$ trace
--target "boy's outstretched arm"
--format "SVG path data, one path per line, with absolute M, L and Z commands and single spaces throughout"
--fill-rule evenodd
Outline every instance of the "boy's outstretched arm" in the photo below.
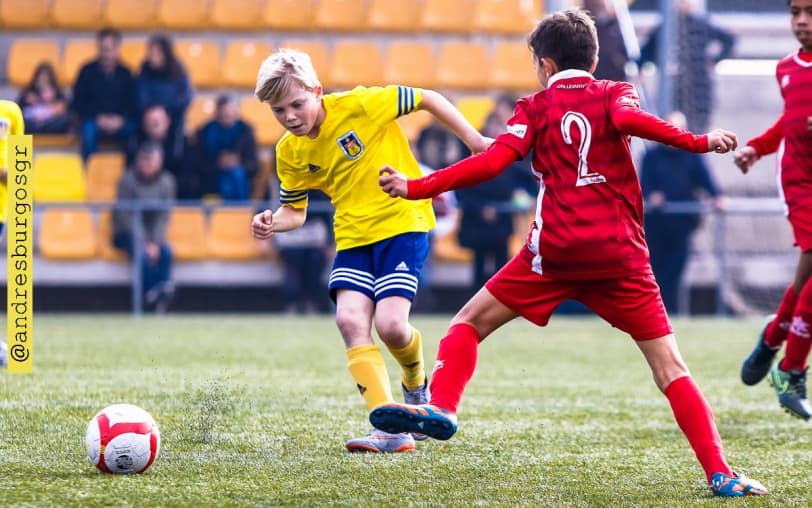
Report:
M 407 179 L 395 169 L 390 166 L 385 166 L 379 170 L 379 184 L 384 192 L 393 197 L 401 197 L 412 200 L 432 198 L 446 191 L 473 186 L 488 180 L 498 175 L 522 157 L 513 148 L 501 143 L 494 143 L 490 148 L 479 154 L 471 156 L 448 167 L 418 179 Z
M 428 111 L 466 144 L 471 151 L 475 154 L 485 151 L 492 142 L 492 139 L 482 136 L 465 118 L 449 100 L 439 93 L 433 90 L 427 89 L 422 90 L 422 100 L 417 109 Z
M 275 213 L 268 209 L 255 215 L 251 224 L 252 233 L 255 238 L 263 240 L 271 237 L 273 233 L 289 231 L 297 228 L 303 225 L 306 219 L 306 208 L 298 209 L 287 206 L 280 206 Z
M 612 122 L 617 128 L 622 133 L 655 141 L 689 151 L 697 153 L 703 153 L 712 151 L 718 153 L 725 153 L 735 149 L 738 143 L 735 133 L 721 129 L 716 129 L 704 135 L 696 135 L 673 125 L 672 124 L 636 107 L 628 106 L 614 108 L 611 113 Z
M 783 114 L 774 124 L 761 134 L 747 141 L 746 145 L 736 152 L 734 158 L 735 163 L 742 173 L 746 174 L 755 162 L 760 158 L 777 150 L 783 136 Z

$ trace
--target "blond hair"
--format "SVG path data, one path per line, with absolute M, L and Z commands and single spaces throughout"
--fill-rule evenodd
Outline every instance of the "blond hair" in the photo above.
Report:
M 258 74 L 255 95 L 260 101 L 271 103 L 276 102 L 282 98 L 292 86 L 297 86 L 307 91 L 312 92 L 321 85 L 310 58 L 306 53 L 290 49 L 282 48 L 265 59 L 261 65 Z

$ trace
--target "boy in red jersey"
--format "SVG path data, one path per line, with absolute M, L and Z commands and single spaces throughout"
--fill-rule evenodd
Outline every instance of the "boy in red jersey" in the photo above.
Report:
M 778 151 L 778 174 L 789 220 L 792 227 L 796 243 L 802 251 L 793 282 L 787 289 L 775 315 L 762 330 L 756 346 L 741 366 L 741 380 L 748 385 L 755 385 L 769 373 L 769 382 L 776 390 L 779 402 L 790 414 L 808 421 L 812 412 L 806 393 L 807 358 L 812 347 L 810 328 L 812 321 L 812 284 L 808 283 L 812 270 L 812 97 L 812 0 L 790 0 L 791 28 L 801 45 L 800 49 L 784 58 L 777 64 L 776 75 L 785 104 L 783 115 L 765 132 L 749 141 L 735 155 L 736 163 L 743 173 L 747 173 L 756 160 L 762 156 Z M 787 344 L 784 358 L 771 368 L 773 359 L 785 340 Z
M 719 129 L 698 137 L 641 110 L 636 90 L 629 83 L 595 80 L 591 73 L 597 62 L 597 38 L 594 23 L 583 10 L 566 10 L 544 18 L 528 38 L 541 91 L 519 100 L 506 129 L 487 151 L 420 179 L 407 180 L 391 167 L 382 167 L 379 183 L 387 194 L 412 199 L 425 198 L 443 191 L 479 183 L 493 177 L 533 149 L 532 169 L 540 184 L 535 218 L 526 247 L 496 274 L 455 316 L 445 338 L 441 340 L 431 384 L 431 401 L 426 405 L 384 404 L 370 412 L 371 424 L 388 432 L 418 429 L 436 439 L 449 439 L 457 429 L 456 412 L 464 389 L 475 369 L 479 342 L 518 315 L 541 326 L 546 325 L 555 308 L 568 298 L 581 301 L 614 326 L 631 334 L 650 366 L 657 386 L 666 394 L 677 422 L 697 455 L 715 496 L 765 495 L 768 491 L 758 482 L 735 474 L 725 460 L 723 446 L 709 406 L 681 358 L 651 267 L 643 230 L 642 194 L 629 149 L 629 135 L 635 135 L 695 152 L 726 152 L 736 147 L 736 134 Z

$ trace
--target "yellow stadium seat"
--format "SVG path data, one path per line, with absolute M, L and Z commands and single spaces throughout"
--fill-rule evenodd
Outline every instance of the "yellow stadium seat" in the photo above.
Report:
M 463 90 L 484 89 L 489 86 L 488 76 L 491 64 L 484 46 L 474 42 L 464 42 L 452 41 L 444 44 L 440 51 L 437 66 L 437 79 L 440 87 Z
M 65 134 L 35 134 L 33 137 L 33 146 L 35 153 L 42 148 L 59 148 L 72 149 L 78 147 L 78 140 L 76 135 L 72 133 Z
M 473 13 L 472 25 L 475 32 L 480 33 L 503 34 L 516 34 L 525 35 L 534 27 L 536 22 L 542 17 L 543 0 L 477 0 Z
M 493 109 L 496 100 L 489 96 L 466 96 L 461 98 L 457 101 L 456 106 L 463 115 L 475 129 L 481 130 L 488 116 Z
M 39 64 L 45 61 L 50 62 L 54 67 L 58 76 L 60 71 L 59 49 L 56 42 L 51 39 L 17 39 L 12 41 L 8 52 L 7 69 L 7 78 L 10 84 L 17 87 L 21 87 L 27 85 L 33 76 L 34 71 Z
M 540 87 L 532 63 L 532 55 L 526 44 L 520 41 L 514 42 L 502 41 L 497 43 L 494 48 L 494 55 L 490 72 L 491 86 L 496 89 L 512 91 L 531 91 L 536 90 Z
M 178 260 L 201 260 L 208 258 L 208 249 L 206 239 L 206 222 L 203 210 L 198 207 L 178 207 L 171 210 L 167 232 L 167 240 L 171 247 L 174 257 Z
M 89 156 L 87 163 L 86 176 L 87 200 L 91 202 L 111 202 L 115 200 L 117 192 L 117 185 L 125 170 L 125 157 L 123 153 L 117 152 L 95 152 Z
M 255 211 L 250 208 L 219 208 L 213 210 L 210 217 L 208 236 L 208 242 L 209 252 L 212 257 L 223 260 L 252 260 L 262 258 L 264 254 L 258 242 L 250 235 L 249 227 Z
M 354 40 L 339 40 L 334 46 L 333 54 L 331 59 L 330 82 L 336 88 L 350 88 L 360 85 L 370 86 L 382 84 L 382 59 L 377 42 Z
M 416 142 L 421 131 L 430 124 L 431 124 L 434 118 L 432 114 L 427 111 L 419 110 L 409 114 L 399 117 L 397 121 L 407 138 L 411 142 Z
M 104 14 L 106 20 L 109 25 L 120 30 L 154 30 L 157 19 L 157 14 L 158 0 L 107 0 L 105 5 Z
M 247 88 L 253 91 L 256 86 L 256 80 L 259 68 L 263 60 L 270 55 L 272 48 L 269 43 L 247 40 L 233 40 L 227 44 L 223 65 L 223 73 L 224 85 L 234 87 Z
M 436 65 L 434 49 L 430 43 L 414 41 L 396 41 L 389 44 L 383 61 L 382 84 L 400 84 L 424 88 L 436 88 L 435 70 Z
M 84 260 L 96 257 L 98 249 L 92 213 L 89 209 L 77 208 L 48 208 L 43 213 L 39 229 L 38 239 L 39 251 L 43 258 L 63 260 Z
M 216 42 L 207 40 L 180 40 L 175 47 L 177 57 L 184 65 L 192 83 L 195 87 L 212 88 L 222 86 L 222 65 L 220 59 L 220 50 Z
M 45 29 L 49 27 L 50 21 L 49 10 L 50 4 L 50 0 L 2 0 L 0 3 L 0 23 L 4 28 L 17 29 Z
M 86 198 L 86 191 L 82 160 L 78 154 L 72 153 L 43 153 L 35 156 L 34 162 L 32 190 L 34 201 L 41 202 L 82 201 Z
M 157 23 L 162 27 L 173 30 L 206 30 L 210 29 L 210 2 L 206 1 L 172 0 L 160 0 L 156 16 Z
M 391 0 L 371 0 L 369 8 L 368 23 L 368 27 L 374 31 L 401 32 L 416 32 L 418 28 L 420 17 L 420 12 L 421 0 L 402 0 L 395 2 Z
M 282 42 L 279 47 L 293 49 L 307 53 L 310 57 L 314 68 L 323 86 L 328 87 L 332 86 L 328 74 L 329 67 L 328 60 L 328 52 L 324 43 L 313 39 L 290 39 Z
M 260 21 L 262 14 L 262 10 L 263 4 L 262 0 L 213 0 L 211 9 L 210 18 L 214 26 L 221 29 L 245 31 L 250 30 L 254 30 L 262 28 Z
M 62 62 L 60 68 L 60 84 L 70 87 L 74 84 L 79 72 L 83 66 L 96 58 L 98 53 L 96 40 L 87 38 L 75 39 L 71 38 L 66 41 L 63 51 Z
M 195 95 L 189 107 L 186 111 L 185 120 L 185 126 L 187 133 L 193 133 L 214 117 L 216 108 L 216 97 L 212 95 Z
M 246 96 L 240 102 L 240 111 L 242 118 L 254 128 L 257 144 L 261 146 L 271 146 L 275 144 L 285 132 L 284 128 L 276 119 L 272 113 L 268 104 L 259 102 L 257 98 L 253 96 Z
M 127 66 L 135 75 L 139 74 L 143 63 L 146 57 L 147 47 L 147 43 L 146 39 L 140 38 L 135 39 L 125 38 L 122 42 L 120 48 L 120 59 L 123 65 Z
M 51 19 L 55 27 L 70 29 L 91 30 L 97 30 L 99 27 L 99 21 L 103 16 L 103 2 L 99 0 L 53 0 L 51 11 Z
M 113 237 L 112 214 L 110 210 L 105 210 L 100 212 L 98 216 L 97 235 L 97 240 L 100 257 L 105 260 L 112 261 L 127 261 L 129 256 L 123 251 L 118 249 L 113 246 Z
M 267 0 L 263 11 L 262 24 L 270 29 L 279 30 L 287 30 L 310 31 L 314 29 L 314 21 L 316 8 L 314 0 Z
M 471 29 L 471 18 L 475 0 L 425 0 L 421 12 L 419 27 L 421 31 L 453 33 L 468 33 Z
M 367 22 L 368 8 L 366 0 L 320 0 L 317 5 L 315 15 L 315 22 L 316 26 L 324 30 L 344 31 L 355 32 L 365 31 L 368 27 Z

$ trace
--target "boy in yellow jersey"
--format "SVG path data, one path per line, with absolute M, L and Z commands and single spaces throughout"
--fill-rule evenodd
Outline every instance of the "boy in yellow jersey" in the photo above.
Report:
M 8 137 L 11 135 L 20 135 L 24 133 L 24 124 L 22 112 L 17 104 L 11 101 L 5 100 L 0 100 L 0 235 L 2 235 L 7 218 L 8 211 L 7 202 L 8 153 Z M 0 339 L 0 367 L 6 365 L 7 357 L 5 340 Z
M 300 227 L 305 221 L 309 189 L 319 189 L 329 196 L 335 209 L 334 227 L 337 251 L 327 288 L 336 305 L 336 322 L 345 344 L 349 370 L 369 409 L 394 399 L 383 358 L 371 335 L 371 325 L 402 368 L 402 388 L 406 401 L 427 399 L 427 382 L 419 332 L 409 324 L 409 315 L 421 268 L 429 251 L 428 232 L 436 224 L 430 201 L 392 200 L 378 189 L 378 170 L 383 166 L 401 164 L 410 177 L 420 177 L 420 170 L 396 118 L 420 109 L 429 111 L 455 133 L 476 153 L 485 149 L 491 140 L 480 135 L 444 97 L 433 91 L 403 86 L 357 87 L 350 91 L 325 95 L 308 55 L 297 51 L 283 49 L 266 58 L 259 71 L 255 96 L 269 104 L 275 117 L 287 130 L 276 146 L 277 171 L 280 182 L 280 207 L 274 212 L 266 210 L 253 217 L 252 232 L 259 240 Z M 349 452 L 402 452 L 414 450 L 414 437 L 409 434 L 388 434 L 377 430 L 366 436 L 346 442 Z

